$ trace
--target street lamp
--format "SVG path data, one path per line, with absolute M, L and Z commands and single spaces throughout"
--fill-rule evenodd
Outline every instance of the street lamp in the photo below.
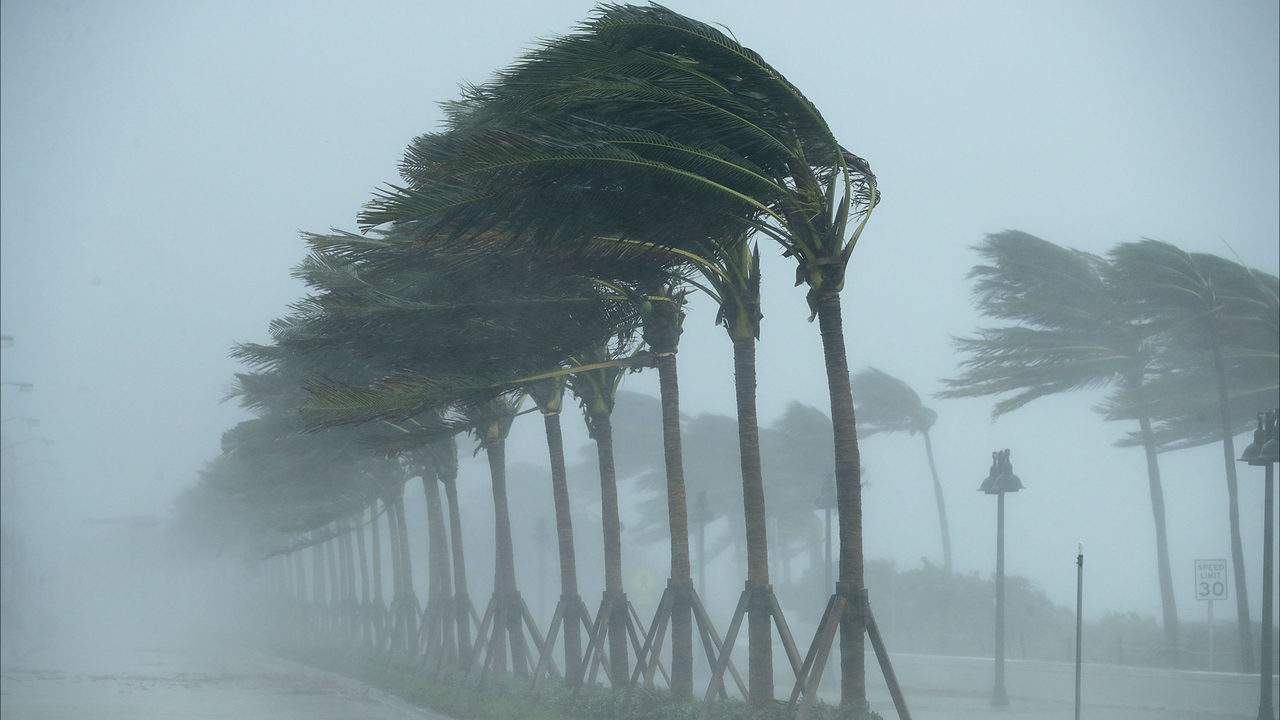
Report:
M 1280 408 L 1259 413 L 1253 440 L 1244 450 L 1239 460 L 1253 466 L 1265 467 L 1264 510 L 1263 589 L 1260 653 L 1260 694 L 1258 720 L 1274 720 L 1272 649 L 1274 553 L 1275 532 L 1274 527 L 1275 490 L 1274 469 L 1280 458 Z
M 0 386 L 13 386 L 17 388 L 19 392 L 29 392 L 33 390 L 34 386 L 33 382 L 15 382 L 6 381 L 0 382 Z
M 995 591 L 996 598 L 994 665 L 994 686 L 991 701 L 992 707 L 1003 708 L 1009 704 L 1005 686 L 1005 583 L 1004 558 L 1005 494 L 1022 490 L 1024 486 L 1018 477 L 1013 473 L 1010 458 L 1010 449 L 992 452 L 992 465 L 987 476 L 979 487 L 979 491 L 997 496 L 997 542 Z
M 31 427 L 35 427 L 39 425 L 39 420 L 35 418 L 23 416 L 14 416 L 0 420 L 0 425 L 6 424 L 13 421 L 21 421 L 24 426 Z

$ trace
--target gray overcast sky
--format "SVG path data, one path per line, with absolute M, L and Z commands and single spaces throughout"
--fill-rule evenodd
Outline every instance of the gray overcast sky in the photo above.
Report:
M 354 226 L 354 212 L 378 184 L 391 179 L 405 142 L 439 122 L 438 101 L 454 97 L 458 82 L 482 80 L 537 38 L 565 30 L 591 8 L 587 2 L 6 2 L 0 12 L 0 154 L 0 322 L 18 341 L 3 357 L 5 380 L 34 380 L 36 392 L 4 395 L 5 414 L 36 413 L 57 445 L 60 477 L 47 493 L 71 501 L 71 514 L 162 513 L 241 412 L 218 402 L 235 367 L 226 354 L 233 341 L 265 338 L 266 323 L 301 291 L 287 273 L 303 252 L 297 231 Z M 975 326 L 964 276 L 982 234 L 1014 227 L 1091 252 L 1146 235 L 1215 253 L 1236 252 L 1247 264 L 1277 272 L 1278 212 L 1277 6 L 1276 2 L 844 2 L 672 2 L 673 7 L 703 20 L 720 22 L 789 75 L 819 106 L 847 145 L 871 161 L 886 196 L 853 260 L 845 312 L 853 364 L 882 366 L 930 392 L 956 367 L 948 339 Z M 1072 582 L 1069 557 L 1078 538 L 1105 552 L 1090 566 L 1100 587 L 1115 587 L 1098 605 L 1155 612 L 1157 605 L 1149 507 L 1141 455 L 1108 446 L 1124 428 L 1102 426 L 1088 410 L 1094 396 L 1050 399 L 992 425 L 987 401 L 939 403 L 938 452 L 954 515 L 959 568 L 988 571 L 992 504 L 974 491 L 993 448 L 1008 446 L 1029 490 L 1011 501 L 1011 571 L 1029 574 L 1065 602 Z M 866 446 L 868 554 L 913 564 L 937 546 L 924 465 L 912 439 L 874 438 Z M 765 325 L 759 354 L 762 416 L 771 420 L 791 398 L 826 406 L 820 347 L 788 265 L 767 247 Z M 1218 450 L 1208 448 L 1165 458 L 1175 570 L 1184 616 L 1198 611 L 1188 596 L 1192 556 L 1227 556 L 1226 509 Z M 733 412 L 728 344 L 702 303 L 688 324 L 682 364 L 686 410 Z M 1259 482 L 1244 472 L 1245 537 L 1257 537 Z M 527 433 L 519 435 L 516 456 L 541 461 L 543 448 Z M 651 378 L 628 380 L 633 389 L 651 390 Z

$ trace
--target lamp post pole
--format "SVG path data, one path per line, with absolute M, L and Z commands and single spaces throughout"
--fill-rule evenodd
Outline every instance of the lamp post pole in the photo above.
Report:
M 1267 464 L 1265 468 L 1264 511 L 1266 515 L 1264 523 L 1264 533 L 1262 627 L 1260 674 L 1261 689 L 1260 693 L 1259 720 L 1275 720 L 1274 702 L 1273 663 L 1272 645 L 1273 635 L 1274 601 L 1273 594 L 1275 558 L 1274 553 L 1275 538 L 1274 525 L 1275 490 L 1274 474 L 1275 462 Z
M 1005 682 L 1005 494 L 1022 490 L 1024 486 L 1012 470 L 1009 449 L 992 452 L 992 465 L 988 476 L 979 487 L 979 491 L 997 496 L 997 511 L 995 599 L 994 658 L 994 683 L 990 706 L 1003 709 L 1009 705 Z
M 1274 612 L 1275 514 L 1275 466 L 1280 460 L 1280 408 L 1259 413 L 1253 441 L 1245 448 L 1239 460 L 1250 465 L 1264 467 L 1263 589 L 1259 673 L 1260 686 L 1258 720 L 1275 720 L 1272 644 Z
M 1074 703 L 1074 714 L 1075 720 L 1080 720 L 1081 714 L 1082 649 L 1082 607 L 1083 595 L 1082 591 L 1084 562 L 1083 543 L 1079 543 L 1076 560 L 1077 568 L 1076 626 L 1075 688 Z
M 997 495 L 997 535 L 995 588 L 996 598 L 996 609 L 994 647 L 994 685 L 991 703 L 993 707 L 1008 707 L 1008 701 L 1005 682 L 1005 559 L 1005 493 L 1000 491 Z

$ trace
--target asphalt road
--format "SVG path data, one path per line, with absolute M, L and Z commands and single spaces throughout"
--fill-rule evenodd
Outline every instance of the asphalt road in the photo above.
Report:
M 0 675 L 0 716 L 5 720 L 63 720 L 69 718 L 93 718 L 101 720 L 255 720 L 448 720 L 354 680 L 238 646 L 153 645 L 100 651 L 94 654 L 62 654 L 59 659 L 35 653 L 5 667 Z M 908 692 L 908 703 L 914 720 L 1071 720 L 1071 703 L 1012 695 L 1010 708 L 993 711 L 984 694 L 916 690 Z M 1088 705 L 1083 716 L 1091 720 L 1223 720 L 1248 716 L 1229 713 L 1182 712 L 1120 704 L 1110 705 Z M 886 693 L 872 685 L 873 706 L 887 719 L 896 718 Z
M 1009 708 L 994 710 L 986 698 L 915 694 L 907 698 L 912 720 L 1073 720 L 1074 709 L 1069 703 L 1051 702 L 1013 698 Z M 1119 706 L 1107 707 L 1087 706 L 1081 716 L 1090 720 L 1251 720 L 1250 716 L 1231 714 L 1224 715 Z M 896 718 L 891 703 L 886 699 L 873 700 L 872 706 L 888 720 Z
M 0 715 L 5 720 L 66 720 L 72 718 L 94 718 L 98 720 L 257 720 L 447 720 L 354 680 L 242 648 L 196 649 L 179 647 L 122 648 L 117 654 L 63 661 L 33 656 L 0 672 Z

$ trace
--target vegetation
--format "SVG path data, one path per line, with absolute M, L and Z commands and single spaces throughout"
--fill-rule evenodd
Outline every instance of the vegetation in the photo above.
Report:
M 1246 429 L 1255 408 L 1275 405 L 1280 354 L 1275 332 L 1277 299 L 1275 278 L 1214 256 L 1191 256 L 1169 245 L 1152 241 L 1117 246 L 1110 259 L 1061 247 L 1017 230 L 989 235 L 976 249 L 988 263 L 973 268 L 975 304 L 987 316 L 1006 323 L 957 341 L 963 373 L 945 382 L 943 397 L 1004 396 L 993 408 L 995 418 L 1049 394 L 1108 386 L 1112 392 L 1098 409 L 1109 420 L 1135 420 L 1139 426 L 1118 444 L 1141 446 L 1145 452 L 1154 525 L 1167 663 L 1180 665 L 1178 618 L 1170 567 L 1164 500 L 1158 457 L 1160 452 L 1215 441 L 1223 442 L 1235 557 L 1238 553 L 1238 503 L 1235 495 L 1233 434 Z M 1247 607 L 1241 614 L 1240 644 L 1243 667 L 1252 667 Z M 1236 572 L 1239 597 L 1245 594 L 1242 561 Z
M 364 231 L 308 234 L 309 254 L 295 270 L 309 293 L 271 326 L 271 342 L 236 346 L 247 367 L 230 394 L 256 415 L 225 434 L 222 451 L 183 502 L 184 521 L 208 538 L 234 539 L 259 562 L 275 622 L 289 643 L 312 639 L 300 652 L 460 718 L 547 717 L 591 718 L 786 717 L 814 699 L 819 673 L 800 658 L 826 662 L 838 628 L 840 706 L 817 714 L 867 718 L 864 637 L 902 639 L 911 648 L 953 647 L 938 623 L 990 602 L 986 581 L 953 573 L 944 490 L 929 434 L 938 416 L 908 384 L 879 369 L 848 372 L 840 294 L 853 253 L 880 196 L 870 165 L 840 144 L 816 107 L 776 69 L 726 33 L 658 6 L 603 5 L 571 34 L 547 42 L 447 106 L 445 127 L 413 139 L 400 166 L 402 182 L 379 191 L 359 216 Z M 1180 639 L 1169 568 L 1158 454 L 1204 442 L 1223 442 L 1229 503 L 1236 505 L 1231 439 L 1250 407 L 1274 397 L 1276 294 L 1274 277 L 1160 244 L 1122 245 L 1108 259 L 1063 248 L 1020 231 L 1005 231 L 980 244 L 975 295 L 980 310 L 999 324 L 959 341 L 962 373 L 947 382 L 943 397 L 998 396 L 997 417 L 1050 394 L 1107 387 L 1104 417 L 1138 424 L 1120 443 L 1142 445 L 1146 455 L 1163 607 L 1164 658 L 1177 664 Z M 870 583 L 862 549 L 860 455 L 854 396 L 863 438 L 883 431 L 921 434 L 932 475 L 944 563 Z M 762 241 L 792 258 L 821 336 L 829 411 L 796 404 L 767 428 L 758 423 L 756 346 L 764 316 L 760 294 Z M 506 445 L 513 425 L 535 409 L 542 416 L 559 561 L 560 596 L 551 618 L 535 618 L 518 585 L 522 549 L 512 529 L 523 488 L 511 488 Z M 713 302 L 731 346 L 736 416 L 681 416 L 677 360 L 687 298 L 698 293 Z M 456 443 L 467 435 L 488 463 L 494 545 L 492 595 L 473 604 L 462 541 Z M 633 477 L 652 493 L 635 536 L 670 543 L 670 575 L 656 615 L 646 623 L 624 592 L 627 552 L 618 499 L 619 482 Z M 688 494 L 696 491 L 697 579 L 709 557 L 733 545 L 746 584 L 722 637 L 694 585 Z M 428 527 L 426 604 L 416 596 L 403 487 L 414 476 L 422 480 Z M 567 464 L 561 423 L 567 393 L 578 403 L 594 450 L 590 468 Z M 575 532 L 572 499 L 584 476 L 599 482 L 599 545 Z M 1029 627 L 1056 628 L 1062 612 L 1026 583 L 1013 582 L 1013 608 L 1024 608 Z M 599 549 L 604 593 L 594 614 L 580 595 L 578 553 Z M 828 619 L 810 645 L 796 646 L 783 612 L 816 614 L 819 596 L 828 596 Z M 657 369 L 661 398 L 647 401 L 620 389 L 628 373 Z M 869 602 L 900 583 L 911 589 L 909 602 L 891 595 L 892 621 L 876 623 Z M 836 510 L 838 573 L 828 583 L 830 530 L 818 521 L 819 508 Z M 775 629 L 794 672 L 795 690 L 774 683 Z M 743 626 L 748 653 L 745 681 L 730 660 Z M 723 518 L 728 529 L 707 552 L 706 524 Z M 955 646 L 971 652 L 985 628 L 975 623 Z M 704 689 L 693 687 L 699 653 L 711 677 Z M 391 602 L 383 598 L 383 545 L 390 568 Z M 653 689 L 662 675 L 671 693 Z
M 905 432 L 922 437 L 932 480 L 942 546 L 943 566 L 949 573 L 952 568 L 951 535 L 947 518 L 945 499 L 934 456 L 930 431 L 937 420 L 937 412 L 924 405 L 916 391 L 903 381 L 879 369 L 867 368 L 853 375 L 852 381 L 862 421 L 861 434 L 866 437 L 883 432 Z
M 413 664 L 384 658 L 337 653 L 329 649 L 297 645 L 280 648 L 281 654 L 312 665 L 360 679 L 374 687 L 396 694 L 419 705 L 459 720 L 696 720 L 703 717 L 712 720 L 782 720 L 793 716 L 782 703 L 751 710 L 743 702 L 730 701 L 704 711 L 700 704 L 680 700 L 668 692 L 635 687 L 619 693 L 600 688 L 575 689 L 563 684 L 549 684 L 535 693 L 524 684 L 507 679 L 499 679 L 481 688 L 456 676 L 425 677 Z M 859 714 L 849 714 L 827 705 L 819 705 L 811 710 L 809 717 L 819 720 L 880 720 L 880 714 L 870 711 Z

